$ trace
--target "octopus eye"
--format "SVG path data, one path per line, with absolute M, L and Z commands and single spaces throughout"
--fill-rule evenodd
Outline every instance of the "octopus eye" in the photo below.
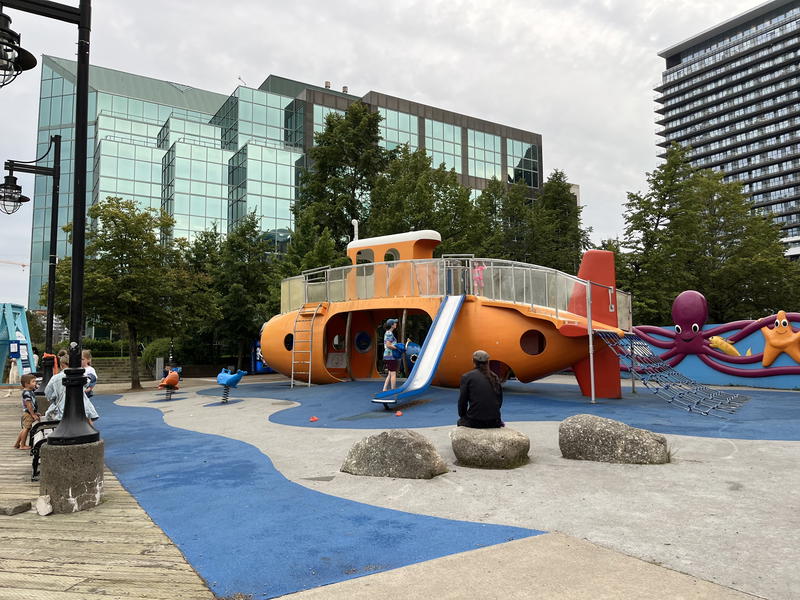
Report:
M 783 319 L 781 322 L 781 326 L 786 327 L 788 326 L 788 321 L 787 319 Z
M 776 319 L 774 323 L 775 327 L 779 327 L 780 325 L 780 321 Z
M 700 329 L 699 325 L 695 323 L 696 324 L 693 324 L 691 328 L 694 333 L 697 333 Z
M 676 324 L 675 327 L 675 329 L 676 333 L 680 334 L 682 331 L 682 330 L 681 326 Z

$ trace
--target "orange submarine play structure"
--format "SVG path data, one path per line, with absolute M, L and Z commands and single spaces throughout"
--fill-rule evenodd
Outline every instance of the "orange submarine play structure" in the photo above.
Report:
M 458 387 L 461 375 L 472 368 L 472 353 L 479 348 L 491 354 L 491 368 L 504 379 L 511 373 L 524 383 L 571 367 L 585 397 L 617 398 L 621 396 L 619 358 L 604 344 L 594 344 L 593 335 L 597 330 L 613 331 L 621 336 L 631 328 L 630 296 L 616 288 L 613 252 L 597 250 L 586 251 L 577 277 L 548 268 L 519 262 L 462 255 L 432 256 L 442 239 L 437 231 L 425 230 L 351 241 L 346 251 L 352 264 L 344 267 L 314 269 L 281 281 L 281 312 L 261 327 L 261 350 L 270 367 L 291 378 L 292 384 L 322 384 L 380 377 L 384 324 L 388 318 L 399 318 L 397 338 L 405 341 L 407 323 L 431 320 L 422 348 L 403 387 L 387 393 L 396 399 L 416 395 L 431 385 Z

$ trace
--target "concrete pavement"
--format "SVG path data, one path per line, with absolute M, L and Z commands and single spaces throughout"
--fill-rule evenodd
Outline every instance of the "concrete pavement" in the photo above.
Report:
M 497 596 L 510 597 L 511 590 L 539 589 L 543 597 L 646 597 L 647 589 L 663 598 L 666 590 L 684 590 L 669 597 L 704 598 L 732 598 L 735 590 L 767 598 L 790 599 L 800 587 L 800 575 L 795 567 L 800 556 L 795 537 L 800 528 L 795 492 L 800 482 L 796 466 L 800 457 L 800 442 L 716 439 L 668 435 L 675 461 L 663 466 L 616 465 L 562 460 L 557 447 L 557 422 L 517 422 L 509 425 L 531 436 L 533 460 L 527 466 L 509 471 L 488 471 L 453 466 L 451 472 L 429 481 L 355 477 L 338 471 L 350 445 L 373 431 L 279 426 L 266 416 L 294 405 L 289 401 L 249 398 L 232 405 L 209 406 L 208 399 L 189 388 L 180 402 L 152 404 L 153 393 L 130 394 L 118 402 L 123 405 L 158 407 L 169 425 L 239 439 L 259 448 L 287 478 L 313 490 L 369 504 L 434 516 L 541 529 L 566 535 L 547 535 L 439 559 L 306 592 L 300 598 L 344 589 L 342 597 L 360 598 L 359 585 L 376 598 L 376 584 L 389 591 L 401 580 L 405 589 L 416 581 L 422 582 L 420 591 L 438 589 L 425 597 L 465 597 L 441 595 L 460 578 L 477 587 L 483 577 L 471 574 L 485 560 L 494 565 L 486 589 L 505 590 Z M 447 435 L 451 427 L 420 428 L 452 466 L 454 460 Z M 664 406 L 666 420 L 672 408 Z

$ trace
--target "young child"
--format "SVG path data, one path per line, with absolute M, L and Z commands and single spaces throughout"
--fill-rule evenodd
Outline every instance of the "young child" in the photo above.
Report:
M 14 446 L 14 448 L 25 450 L 29 450 L 30 446 L 26 445 L 26 438 L 34 422 L 39 420 L 40 416 L 36 412 L 36 400 L 34 392 L 37 384 L 35 375 L 31 373 L 22 375 L 20 381 L 23 390 L 22 395 L 22 401 L 23 413 L 21 419 L 21 430 Z

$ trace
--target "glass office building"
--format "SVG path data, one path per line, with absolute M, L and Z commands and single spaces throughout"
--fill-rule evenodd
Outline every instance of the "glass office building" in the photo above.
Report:
M 462 185 L 481 191 L 492 177 L 509 182 L 524 180 L 533 194 L 542 185 L 541 135 L 374 92 L 361 97 L 347 93 L 271 75 L 257 89 L 241 86 L 228 95 L 94 66 L 90 70 L 87 207 L 111 195 L 136 200 L 141 207 L 166 210 L 175 220 L 173 236 L 189 238 L 214 226 L 224 234 L 244 216 L 254 211 L 265 236 L 281 252 L 292 228 L 292 206 L 296 197 L 299 172 L 307 166 L 306 154 L 331 111 L 342 115 L 351 103 L 360 100 L 381 114 L 381 144 L 390 149 L 406 143 L 411 149 L 425 148 L 436 164 L 455 170 Z M 67 224 L 72 210 L 75 62 L 46 55 L 43 59 L 38 131 L 39 156 L 46 151 L 51 135 L 62 135 L 61 195 L 59 205 L 59 225 Z M 29 307 L 38 307 L 39 291 L 47 276 L 51 178 L 37 176 L 35 185 L 29 297 Z M 70 255 L 65 233 L 59 231 L 57 255 Z
M 658 145 L 664 148 L 674 142 L 691 147 L 690 158 L 695 166 L 724 172 L 726 181 L 741 181 L 757 213 L 770 216 L 781 226 L 788 257 L 798 258 L 800 252 L 800 0 L 773 0 L 658 53 L 667 62 L 661 84 L 657 89 L 659 135 L 664 139 Z

